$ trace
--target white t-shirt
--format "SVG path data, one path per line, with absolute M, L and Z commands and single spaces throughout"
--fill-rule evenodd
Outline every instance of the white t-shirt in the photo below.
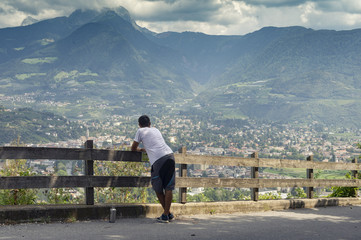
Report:
M 164 156 L 173 153 L 173 152 L 170 147 L 166 144 L 159 130 L 155 128 L 145 127 L 143 128 L 139 128 L 135 136 L 134 141 L 140 143 L 142 142 L 145 149 L 148 155 L 151 165 L 153 165 L 155 161 Z

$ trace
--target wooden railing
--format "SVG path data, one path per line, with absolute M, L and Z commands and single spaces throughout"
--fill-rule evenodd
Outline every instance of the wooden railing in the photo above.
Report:
M 311 156 L 304 160 L 269 159 L 263 158 L 259 158 L 257 153 L 253 153 L 250 158 L 195 155 L 188 155 L 185 148 L 181 148 L 179 154 L 175 154 L 176 163 L 179 164 L 179 171 L 180 175 L 176 180 L 176 186 L 179 190 L 180 202 L 185 203 L 186 199 L 187 187 L 252 188 L 252 200 L 258 201 L 258 192 L 259 188 L 271 188 L 280 187 L 284 188 L 295 187 L 307 187 L 307 198 L 313 198 L 313 187 L 329 187 L 333 186 L 354 187 L 361 187 L 361 180 L 357 178 L 358 171 L 361 170 L 361 164 L 357 163 L 356 157 L 352 163 L 335 163 L 313 162 L 313 157 Z M 0 159 L 45 159 L 68 160 L 85 160 L 85 176 L 32 176 L 0 177 L 0 189 L 52 188 L 71 188 L 76 187 L 85 188 L 85 194 L 86 204 L 90 205 L 94 205 L 94 187 L 150 187 L 150 177 L 116 176 L 94 176 L 93 166 L 94 160 L 109 161 L 117 161 L 142 162 L 142 153 L 138 152 L 97 149 L 93 149 L 93 141 L 87 141 L 83 149 L 79 148 L 45 148 L 23 147 L 0 147 Z M 251 178 L 211 178 L 187 177 L 187 164 L 234 166 L 251 167 Z M 305 168 L 306 179 L 259 179 L 259 167 L 286 168 Z M 328 170 L 349 170 L 353 172 L 353 179 L 314 179 L 313 174 L 313 169 Z

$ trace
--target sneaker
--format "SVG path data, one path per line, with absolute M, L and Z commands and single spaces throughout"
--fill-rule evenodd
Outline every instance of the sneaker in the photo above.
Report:
M 157 221 L 160 222 L 165 223 L 169 223 L 169 216 L 162 214 L 161 216 L 157 218 Z
M 168 216 L 169 220 L 169 221 L 173 221 L 175 218 L 173 214 L 171 213 L 170 212 Z

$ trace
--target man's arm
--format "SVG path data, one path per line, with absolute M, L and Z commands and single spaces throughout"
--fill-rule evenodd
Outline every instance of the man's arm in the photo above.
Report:
M 139 144 L 138 142 L 134 141 L 133 142 L 133 143 L 131 147 L 131 151 L 138 151 L 145 152 L 145 149 L 143 148 L 138 148 Z

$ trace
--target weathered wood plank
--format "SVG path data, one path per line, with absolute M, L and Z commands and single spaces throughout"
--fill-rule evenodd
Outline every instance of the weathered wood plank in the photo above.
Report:
M 209 165 L 232 166 L 264 167 L 283 168 L 304 168 L 326 170 L 361 170 L 361 163 L 336 163 L 314 162 L 309 162 L 305 160 L 296 160 L 278 159 L 256 158 L 254 159 L 248 158 L 221 156 L 192 155 L 175 154 L 176 163 L 181 164 L 192 164 Z
M 115 150 L 93 149 L 92 152 L 92 156 L 93 160 L 113 161 L 119 161 L 138 162 L 142 162 L 142 154 L 141 152 L 123 151 Z
M 33 176 L 21 177 L 17 176 L 15 177 L 0 177 L 0 189 L 14 189 L 37 188 L 46 188 L 87 187 L 150 187 L 150 177 L 141 177 L 119 176 Z
M 339 186 L 350 187 L 361 186 L 361 179 L 343 180 L 337 180 L 315 179 L 237 179 L 215 178 L 177 178 L 176 183 L 176 187 L 211 187 L 232 188 L 230 187 L 239 188 L 260 188 L 283 187 L 283 188 L 290 187 L 324 187 Z
M 83 159 L 92 160 L 122 161 L 138 162 L 142 161 L 142 152 L 122 151 L 115 150 L 95 149 L 67 148 L 56 148 L 34 147 L 0 147 L 0 159 L 46 159 L 69 160 L 85 160 Z
M 113 161 L 120 161 L 141 162 L 142 156 L 141 158 L 142 153 L 138 152 L 112 150 L 100 149 L 63 148 L 23 147 L 0 147 L 0 159 L 47 159 L 70 160 L 80 160 L 87 159 Z M 304 160 L 268 159 L 262 158 L 249 158 L 214 156 L 179 154 L 175 154 L 176 163 L 183 164 L 217 165 L 230 166 L 266 167 L 281 168 L 304 168 L 326 170 L 361 170 L 361 163 L 334 163 L 312 162 L 308 162 Z
M 54 188 L 77 187 L 150 187 L 150 177 L 109 176 L 30 176 L 26 177 L 0 177 L 0 189 L 11 189 L 34 188 Z M 361 179 L 343 180 L 309 179 L 237 179 L 215 178 L 193 178 L 185 177 L 176 179 L 176 187 L 202 187 L 243 188 L 259 188 L 282 187 L 328 187 L 333 186 L 356 187 L 361 187 Z
M 191 155 L 187 154 L 185 155 L 179 154 L 175 154 L 175 157 L 176 163 L 181 164 L 190 164 L 209 165 L 230 166 L 253 166 L 258 165 L 257 161 L 254 159 L 249 158 L 231 157 L 217 156 L 195 155 Z

